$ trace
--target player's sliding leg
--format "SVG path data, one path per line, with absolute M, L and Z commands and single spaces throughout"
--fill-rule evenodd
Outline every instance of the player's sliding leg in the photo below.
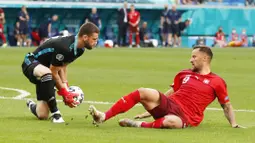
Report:
M 140 102 L 144 107 L 147 110 L 151 110 L 156 107 L 160 104 L 160 96 L 158 91 L 154 89 L 146 88 L 139 88 L 139 89 L 132 92 L 118 100 L 109 110 L 104 113 L 97 110 L 93 105 L 89 107 L 90 114 L 91 114 L 93 118 L 96 123 L 101 123 L 117 115 L 118 114 L 123 113 L 127 111 L 133 107 L 135 105 Z
M 40 80 L 38 84 L 37 82 L 36 88 L 38 103 L 38 104 L 33 103 L 28 101 L 28 106 L 32 113 L 39 119 L 48 119 L 49 111 L 49 109 L 52 114 L 52 121 L 55 123 L 60 123 L 64 122 L 63 118 L 61 116 L 60 112 L 57 107 L 56 99 L 55 98 L 54 81 L 53 81 L 51 72 L 47 67 L 43 67 L 45 66 L 39 64 L 39 65 L 34 68 L 34 74 L 36 77 L 40 77 Z
M 134 127 L 151 128 L 163 128 L 174 129 L 183 128 L 183 124 L 182 120 L 178 116 L 172 115 L 167 115 L 167 116 L 160 118 L 159 118 L 152 122 L 137 121 L 129 119 L 122 119 L 119 121 L 119 125 L 123 127 Z

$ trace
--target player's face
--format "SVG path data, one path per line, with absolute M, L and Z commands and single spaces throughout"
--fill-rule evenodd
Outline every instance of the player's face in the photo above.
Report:
M 131 6 L 130 9 L 132 11 L 136 10 L 135 9 L 134 6 Z
M 98 33 L 94 33 L 90 36 L 85 35 L 84 38 L 84 43 L 86 48 L 90 50 L 94 48 L 92 47 L 95 47 L 97 45 L 98 37 Z
M 192 52 L 191 58 L 190 61 L 192 65 L 192 71 L 197 72 L 199 72 L 203 67 L 205 61 L 206 55 L 205 53 L 199 51 L 199 49 L 194 49 Z
M 124 2 L 124 8 L 127 8 L 128 7 L 127 2 Z

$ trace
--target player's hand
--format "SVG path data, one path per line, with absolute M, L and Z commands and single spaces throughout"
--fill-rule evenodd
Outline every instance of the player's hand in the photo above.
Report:
M 74 100 L 75 96 L 79 96 L 75 94 L 76 95 L 67 96 L 63 96 L 63 101 L 65 104 L 66 105 L 70 107 L 71 108 L 77 107 L 77 106 L 79 103 Z M 72 94 L 74 94 L 73 92 Z
M 248 128 L 237 124 L 236 125 L 232 125 L 233 128 L 245 128 L 243 129 Z
M 134 116 L 134 119 L 143 119 L 143 118 L 142 114 L 141 114 Z
M 68 89 L 65 88 L 61 88 L 57 93 L 64 98 L 63 99 L 63 100 L 65 104 L 72 108 L 77 106 L 79 104 L 75 102 L 74 98 L 78 96 L 78 94 L 77 93 L 73 93 L 66 90 Z

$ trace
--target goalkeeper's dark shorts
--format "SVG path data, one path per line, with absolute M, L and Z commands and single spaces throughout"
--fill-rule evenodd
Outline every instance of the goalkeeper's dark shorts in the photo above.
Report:
M 38 77 L 34 76 L 33 72 L 35 67 L 41 63 L 35 59 L 33 55 L 34 54 L 28 53 L 25 57 L 25 58 L 22 64 L 22 70 L 24 75 L 28 78 L 30 82 L 36 84 L 40 82 L 37 78 Z

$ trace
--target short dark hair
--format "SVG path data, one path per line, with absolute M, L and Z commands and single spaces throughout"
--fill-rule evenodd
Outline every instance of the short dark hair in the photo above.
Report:
M 99 33 L 100 31 L 98 27 L 94 24 L 90 22 L 88 22 L 84 24 L 80 27 L 78 35 L 80 37 L 84 35 L 86 35 L 90 36 L 94 33 Z
M 199 49 L 200 52 L 203 52 L 207 54 L 210 58 L 211 61 L 213 57 L 213 53 L 210 47 L 202 45 L 196 45 L 198 46 L 194 46 L 193 49 L 194 50 L 195 49 Z

